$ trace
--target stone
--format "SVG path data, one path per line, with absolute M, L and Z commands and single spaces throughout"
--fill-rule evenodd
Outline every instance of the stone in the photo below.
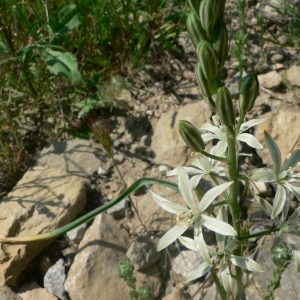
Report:
M 293 110 L 286 108 L 278 108 L 259 117 L 262 118 L 268 118 L 267 121 L 257 126 L 255 136 L 264 147 L 264 149 L 258 151 L 258 153 L 263 160 L 270 167 L 274 166 L 272 160 L 270 156 L 268 148 L 266 146 L 264 139 L 264 129 L 271 135 L 278 145 L 281 151 L 282 157 L 283 162 L 288 154 L 294 149 L 299 149 L 300 147 L 299 130 L 292 130 L 295 128 L 300 128 L 300 110 L 295 107 Z
M 73 241 L 75 243 L 79 243 L 81 240 L 87 227 L 87 223 L 84 223 L 67 232 L 66 235 L 70 241 Z
M 160 253 L 156 251 L 156 247 L 154 243 L 148 233 L 143 233 L 139 235 L 138 235 L 136 239 L 131 245 L 128 250 L 126 254 L 127 256 L 134 265 L 135 266 L 135 270 L 139 271 L 148 267 L 154 264 L 160 257 Z
M 123 299 L 128 292 L 127 285 L 118 275 L 118 263 L 125 255 L 129 242 L 127 232 L 119 227 L 118 223 L 110 216 L 106 214 L 102 214 L 96 217 L 92 225 L 87 229 L 83 238 L 79 245 L 77 254 L 71 266 L 65 283 L 65 287 L 69 294 L 71 300 L 96 300 L 119 299 Z
M 46 289 L 41 287 L 35 282 L 29 282 L 22 286 L 21 291 L 20 289 L 19 294 L 22 300 L 36 300 L 40 299 L 47 300 L 58 300 L 58 298 L 52 294 Z
M 64 260 L 60 259 L 50 268 L 49 269 L 44 277 L 44 287 L 52 294 L 63 300 L 66 299 L 66 295 L 65 291 L 64 284 L 66 277 L 64 264 Z
M 127 207 L 126 200 L 127 199 L 124 199 L 121 201 L 116 205 L 108 209 L 107 212 L 108 214 L 113 216 L 115 220 L 125 217 L 125 212 Z
M 300 66 L 291 66 L 286 72 L 286 77 L 288 81 L 291 86 L 296 86 L 300 87 Z
M 173 259 L 172 265 L 172 269 L 176 274 L 180 274 L 184 277 L 191 271 L 196 269 L 203 261 L 204 260 L 193 251 L 189 250 L 183 250 L 177 255 L 175 259 Z
M 5 286 L 1 288 L 0 289 L 0 299 L 3 300 L 22 300 L 22 299 L 19 295 L 12 291 L 9 287 Z
M 156 125 L 152 141 L 151 147 L 155 154 L 154 162 L 159 165 L 168 165 L 175 168 L 178 164 L 182 165 L 186 162 L 189 156 L 188 148 L 181 137 L 178 128 L 180 120 L 186 120 L 197 126 L 209 121 L 212 113 L 211 109 L 207 101 L 198 101 L 195 103 L 191 103 L 184 106 L 175 111 L 162 114 Z
M 65 170 L 38 166 L 28 171 L 3 201 L 0 205 L 0 220 L 1 236 L 5 237 L 26 236 L 30 236 L 51 231 L 69 223 L 85 208 L 86 199 L 85 180 L 77 176 L 68 175 Z M 8 243 L 2 244 L 0 252 L 0 286 L 12 284 L 26 267 L 28 263 L 44 249 L 52 240 L 40 240 L 34 242 L 23 244 L 12 244 Z
M 38 159 L 37 164 L 40 165 L 49 165 L 49 166 L 65 170 L 73 175 L 77 175 L 85 178 L 90 176 L 98 170 L 98 166 L 100 166 L 108 160 L 108 156 L 105 152 L 100 145 L 88 140 L 75 139 L 70 141 L 55 142 L 42 150 Z
M 282 83 L 282 79 L 279 73 L 275 71 L 272 71 L 266 74 L 258 75 L 259 84 L 264 88 L 265 88 L 273 90 L 277 89 Z

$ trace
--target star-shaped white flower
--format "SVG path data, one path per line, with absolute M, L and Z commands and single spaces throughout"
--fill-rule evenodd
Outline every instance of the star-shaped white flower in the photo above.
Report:
M 287 198 L 287 194 L 286 190 L 292 192 L 300 201 L 300 188 L 291 184 L 294 183 L 300 182 L 300 149 L 296 150 L 291 154 L 290 154 L 282 165 L 282 158 L 280 150 L 276 143 L 269 134 L 265 130 L 265 140 L 268 147 L 274 165 L 274 169 L 266 168 L 254 169 L 248 176 L 250 180 L 266 182 L 273 182 L 277 184 L 277 188 L 273 205 L 273 208 L 271 216 L 272 219 L 279 215 L 283 208 Z
M 216 233 L 216 237 L 218 246 L 217 248 L 207 246 L 203 240 L 199 246 L 197 241 L 186 237 L 180 237 L 179 239 L 181 243 L 189 249 L 193 251 L 199 251 L 204 260 L 204 262 L 196 269 L 188 273 L 185 279 L 188 282 L 196 279 L 203 276 L 214 267 L 218 266 L 220 268 L 223 285 L 228 295 L 231 295 L 233 292 L 233 287 L 231 271 L 231 264 L 232 264 L 246 270 L 251 271 L 263 272 L 265 271 L 264 267 L 258 264 L 252 259 L 247 257 L 243 257 L 232 254 L 232 253 L 239 244 L 239 242 L 233 239 L 229 240 L 226 236 Z M 218 220 L 222 221 L 226 223 L 228 222 L 227 214 L 225 206 L 222 206 L 217 216 Z
M 180 193 L 188 207 L 183 206 L 172 202 L 158 195 L 151 191 L 152 196 L 156 203 L 168 212 L 176 214 L 177 216 L 176 220 L 177 224 L 172 227 L 159 241 L 157 247 L 158 251 L 165 248 L 177 239 L 177 238 L 183 234 L 190 225 L 194 224 L 194 234 L 197 239 L 202 231 L 202 226 L 220 234 L 234 236 L 237 234 L 233 227 L 226 223 L 217 219 L 204 214 L 205 211 L 213 201 L 217 197 L 229 187 L 233 183 L 231 182 L 225 183 L 215 187 L 208 191 L 203 197 L 199 203 L 196 203 L 192 194 L 192 188 L 189 182 L 188 174 L 187 173 L 182 166 L 179 166 L 177 171 L 178 175 L 178 187 Z
M 220 162 L 211 158 L 208 157 L 201 154 L 198 157 L 191 162 L 191 166 L 184 167 L 184 168 L 189 175 L 191 175 L 190 182 L 192 189 L 193 189 L 197 186 L 201 179 L 204 175 L 217 174 L 220 176 L 226 176 L 224 169 L 221 165 L 220 167 Z M 218 153 L 216 152 L 217 148 L 215 146 L 211 148 L 210 154 L 217 156 L 221 156 L 224 154 L 222 153 Z M 169 176 L 177 175 L 177 172 L 178 168 L 176 168 L 172 169 L 174 170 L 168 171 L 166 175 Z
M 276 232 L 273 240 L 273 244 L 272 249 L 275 249 L 284 242 L 286 241 L 288 245 L 292 252 L 297 270 L 298 273 L 300 273 L 300 253 L 299 248 L 297 244 L 294 240 L 294 236 L 300 236 L 299 228 L 300 222 L 300 207 L 297 208 L 290 217 L 288 217 L 289 205 L 289 201 L 285 201 L 284 207 L 283 207 L 281 216 L 273 218 L 273 220 L 278 228 L 280 228 L 280 231 Z M 273 215 L 272 214 L 272 207 L 269 202 L 260 197 L 257 196 L 256 199 L 260 205 L 269 216 Z
M 202 134 L 202 139 L 203 137 L 204 142 L 215 139 L 219 140 L 216 146 L 217 147 L 216 151 L 218 152 L 225 153 L 227 146 L 227 139 L 226 130 L 225 126 L 219 124 L 215 117 L 214 122 L 219 125 L 215 126 L 208 123 L 202 124 L 199 128 L 199 130 L 205 130 L 210 132 Z M 242 124 L 237 134 L 236 139 L 247 144 L 251 147 L 257 149 L 263 149 L 263 147 L 253 135 L 243 132 L 250 128 L 259 124 L 267 120 L 268 119 L 255 119 L 246 122 Z

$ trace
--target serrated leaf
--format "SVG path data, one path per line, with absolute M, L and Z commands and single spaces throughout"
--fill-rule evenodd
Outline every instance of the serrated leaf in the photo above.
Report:
M 47 68 L 52 74 L 57 75 L 64 75 L 71 83 L 76 84 L 80 84 L 82 81 L 81 75 L 78 69 L 78 65 L 76 57 L 71 53 L 70 52 L 66 52 L 56 51 L 49 48 L 45 48 L 44 51 L 43 56 L 47 65 Z

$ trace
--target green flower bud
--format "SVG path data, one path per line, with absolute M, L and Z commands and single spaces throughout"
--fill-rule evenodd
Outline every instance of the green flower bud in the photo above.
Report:
M 200 87 L 201 93 L 202 93 L 204 97 L 211 98 L 214 93 L 215 93 L 217 89 L 214 85 L 213 81 L 207 80 L 207 79 L 204 75 L 201 64 L 199 62 L 196 64 L 195 71 L 196 75 L 199 87 Z
M 213 31 L 217 22 L 218 22 L 219 13 L 219 4 L 220 0 L 201 0 L 199 10 L 199 15 L 202 26 L 206 33 L 209 40 L 211 40 Z
M 229 48 L 228 39 L 228 31 L 224 22 L 222 20 L 215 28 L 213 32 L 213 47 L 216 53 L 217 57 L 219 61 L 218 64 L 218 68 L 220 69 L 223 67 L 227 57 Z
M 179 132 L 181 136 L 187 145 L 192 151 L 196 152 L 200 152 L 204 150 L 205 149 L 205 145 L 200 132 L 196 127 L 189 122 L 184 120 L 180 120 L 179 125 Z
M 224 19 L 225 7 L 226 0 L 219 0 L 218 5 L 218 16 L 217 20 L 219 20 L 219 21 Z
M 188 0 L 190 6 L 193 11 L 197 16 L 199 12 L 200 0 Z
M 198 44 L 197 49 L 197 55 L 200 63 L 202 67 L 203 72 L 205 76 L 208 80 L 211 80 L 217 77 L 219 69 L 218 68 L 218 61 L 216 53 L 212 46 L 209 42 L 205 41 L 202 41 Z
M 241 85 L 240 87 L 240 91 L 239 102 L 240 110 L 244 112 L 244 113 L 249 112 L 251 111 L 254 105 L 255 101 L 259 93 L 259 84 L 257 76 L 253 73 L 249 73 L 243 80 Z
M 190 37 L 195 48 L 197 48 L 198 43 L 202 40 L 206 40 L 206 36 L 205 32 L 202 27 L 201 24 L 200 20 L 197 15 L 191 12 L 188 16 L 186 22 L 187 30 Z
M 229 91 L 226 87 L 222 87 L 218 89 L 216 100 L 216 110 L 218 114 L 222 124 L 226 126 L 233 126 L 235 123 L 235 114 L 232 99 Z

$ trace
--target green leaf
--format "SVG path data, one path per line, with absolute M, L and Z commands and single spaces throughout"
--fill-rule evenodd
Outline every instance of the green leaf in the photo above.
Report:
M 44 51 L 43 56 L 46 62 L 47 66 L 47 68 L 52 74 L 57 75 L 64 75 L 71 83 L 76 84 L 80 84 L 82 81 L 81 75 L 78 69 L 78 65 L 76 57 L 71 53 L 67 52 L 55 51 L 49 48 L 45 48 Z
M 264 137 L 267 145 L 269 149 L 270 154 L 274 165 L 276 175 L 280 170 L 280 168 L 282 163 L 282 159 L 280 150 L 277 144 L 267 131 L 264 131 Z
M 79 12 L 76 5 L 75 4 L 72 4 L 68 5 L 59 11 L 58 16 L 58 21 L 59 23 L 56 29 L 58 31 L 66 31 L 73 30 L 79 27 L 80 23 L 79 16 Z

